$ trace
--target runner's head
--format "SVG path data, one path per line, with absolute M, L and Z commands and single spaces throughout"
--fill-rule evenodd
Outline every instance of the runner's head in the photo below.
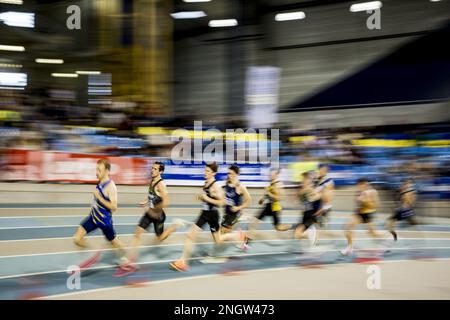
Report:
M 216 163 L 214 162 L 212 163 L 206 164 L 205 169 L 205 179 L 207 180 L 213 178 L 216 174 L 218 170 L 218 167 Z
M 273 181 L 277 180 L 280 172 L 280 168 L 272 168 L 270 171 L 270 176 L 272 181 Z
M 111 165 L 107 159 L 100 159 L 97 161 L 96 170 L 96 176 L 98 180 L 102 180 L 107 177 L 109 176 Z
M 237 181 L 240 172 L 240 168 L 236 165 L 231 165 L 228 169 L 228 173 L 227 180 L 228 182 L 233 183 Z
M 305 171 L 307 172 L 303 172 L 302 175 L 303 181 L 302 179 L 303 185 L 307 185 L 311 183 L 313 183 L 312 182 L 314 178 L 314 172 L 312 171 Z
M 151 173 L 151 177 L 154 178 L 155 178 L 161 175 L 164 171 L 165 167 L 163 163 L 158 161 L 152 165 Z
M 403 180 L 402 187 L 405 188 L 409 188 L 413 186 L 413 182 L 414 183 L 412 178 L 407 178 Z
M 363 191 L 368 189 L 370 185 L 369 180 L 366 178 L 359 178 L 357 182 L 357 186 L 358 190 Z
M 318 168 L 319 174 L 320 177 L 324 177 L 328 172 L 329 170 L 329 166 L 326 164 L 320 164 Z

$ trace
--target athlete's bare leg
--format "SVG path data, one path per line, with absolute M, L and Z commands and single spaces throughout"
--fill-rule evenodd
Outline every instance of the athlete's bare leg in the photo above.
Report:
M 191 256 L 191 253 L 194 246 L 194 243 L 196 239 L 198 234 L 201 230 L 197 225 L 194 225 L 191 229 L 187 236 L 184 246 L 182 256 L 182 257 L 178 260 L 184 264 L 188 264 L 186 262 L 188 261 Z
M 132 240 L 129 245 L 130 249 L 130 253 L 129 253 L 128 257 L 130 261 L 136 261 L 138 256 L 138 251 L 137 247 L 141 246 L 142 236 L 146 231 L 146 230 L 139 226 L 137 226 Z
M 254 239 L 257 232 L 257 230 L 258 226 L 263 222 L 255 217 L 253 217 L 253 221 L 250 222 L 248 231 L 246 232 L 246 236 L 250 239 Z
M 389 218 L 386 223 L 385 226 L 386 229 L 391 233 L 394 238 L 395 242 L 397 239 L 397 234 L 395 230 L 395 226 L 396 222 L 395 219 Z
M 125 257 L 126 253 L 124 244 L 116 237 L 110 242 L 112 246 L 116 249 L 116 253 L 119 258 L 121 258 Z
M 165 230 L 164 231 L 162 234 L 157 237 L 158 244 L 159 243 L 160 243 L 167 239 L 171 234 L 177 230 L 177 225 L 173 224 L 170 227 Z
M 373 238 L 376 239 L 377 239 L 382 235 L 378 234 L 375 230 L 375 227 L 373 223 L 367 223 L 367 227 L 369 235 Z
M 353 215 L 346 224 L 345 227 L 345 236 L 347 240 L 348 246 L 348 248 L 352 248 L 353 246 L 353 240 L 352 231 L 357 225 L 361 223 L 361 218 L 355 215 Z
M 241 241 L 241 236 L 239 232 L 232 232 L 232 230 L 231 228 L 221 227 L 221 236 L 220 234 L 221 241 Z
M 302 224 L 301 224 L 295 228 L 294 231 L 294 238 L 297 239 L 301 239 L 303 235 L 305 230 L 305 226 Z
M 85 247 L 87 246 L 84 236 L 86 235 L 86 230 L 81 226 L 79 226 L 76 232 L 73 237 L 73 240 L 76 245 L 84 248 Z
M 286 231 L 291 229 L 291 225 L 283 224 L 279 224 L 275 226 L 275 229 L 278 231 Z

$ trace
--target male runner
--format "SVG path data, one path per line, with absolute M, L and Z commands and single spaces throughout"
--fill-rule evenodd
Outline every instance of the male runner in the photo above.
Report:
M 334 181 L 328 177 L 329 167 L 327 164 L 320 164 L 317 178 L 315 182 L 315 186 L 321 194 L 321 206 L 317 213 L 318 222 L 321 227 L 326 227 L 329 219 L 328 215 L 332 208 L 332 202 L 334 195 Z
M 141 239 L 146 230 L 153 224 L 154 231 L 156 235 L 158 243 L 160 243 L 164 240 L 180 226 L 184 224 L 182 220 L 178 219 L 174 220 L 174 222 L 168 229 L 164 230 L 164 225 L 166 218 L 164 210 L 169 204 L 169 195 L 164 181 L 161 176 L 163 174 L 165 167 L 162 162 L 156 162 L 152 165 L 151 176 L 147 199 L 139 204 L 146 209 L 136 229 L 133 239 L 130 244 L 131 252 L 128 258 L 130 263 L 121 264 L 120 268 L 124 271 L 131 272 L 136 271 L 136 267 L 135 263 L 137 259 L 138 253 L 137 247 L 141 244 Z
M 96 176 L 99 181 L 94 192 L 94 197 L 90 215 L 82 221 L 73 238 L 75 244 L 81 247 L 86 247 L 84 236 L 100 227 L 104 235 L 114 248 L 118 250 L 119 254 L 122 258 L 123 262 L 126 258 L 122 256 L 125 254 L 123 245 L 117 237 L 113 225 L 112 214 L 117 208 L 117 189 L 115 184 L 109 176 L 111 166 L 107 159 L 100 159 L 97 161 L 96 172 Z M 99 252 L 95 256 L 83 263 L 80 267 L 82 269 L 86 268 L 95 263 L 101 257 Z
M 271 217 L 273 220 L 273 224 L 274 228 L 278 231 L 287 231 L 292 227 L 289 225 L 281 224 L 280 220 L 280 216 L 282 208 L 280 202 L 284 194 L 283 191 L 283 187 L 280 181 L 278 180 L 280 171 L 279 169 L 272 169 L 270 173 L 271 178 L 270 185 L 265 188 L 265 192 L 263 196 L 258 202 L 261 206 L 265 203 L 264 209 L 254 218 L 254 222 L 250 225 L 249 230 L 245 236 L 245 245 L 240 247 L 247 250 L 249 241 L 254 238 L 256 233 L 257 226 L 261 223 L 263 218 L 267 217 Z
M 414 212 L 413 208 L 417 197 L 417 193 L 414 187 L 411 179 L 405 179 L 400 188 L 399 198 L 400 202 L 400 206 L 395 211 L 393 215 L 387 220 L 386 227 L 392 235 L 395 242 L 397 241 L 398 237 L 396 232 L 394 229 L 396 222 L 404 220 L 407 220 L 410 225 L 413 226 L 418 225 L 414 217 Z
M 366 224 L 369 233 L 374 239 L 378 239 L 378 235 L 375 231 L 374 226 L 372 222 L 377 208 L 379 204 L 379 200 L 378 193 L 371 185 L 367 179 L 362 178 L 357 181 L 357 186 L 359 193 L 356 198 L 357 206 L 355 214 L 351 217 L 347 223 L 345 228 L 346 230 L 345 235 L 347 239 L 348 243 L 347 247 L 341 251 L 341 254 L 346 255 L 351 255 L 353 252 L 353 244 L 352 231 L 357 225 L 361 223 Z
M 171 268 L 178 271 L 186 271 L 190 268 L 188 262 L 198 233 L 206 223 L 209 225 L 212 236 L 216 244 L 221 244 L 222 240 L 220 234 L 220 226 L 219 221 L 220 215 L 218 209 L 221 206 L 225 204 L 224 194 L 222 189 L 215 180 L 215 176 L 218 170 L 218 167 L 216 163 L 210 163 L 205 166 L 205 184 L 201 193 L 197 194 L 197 199 L 203 203 L 202 211 L 195 224 L 191 229 L 187 236 L 184 247 L 182 257 L 174 262 L 170 263 Z
M 223 219 L 221 226 L 221 233 L 223 236 L 231 232 L 234 226 L 238 221 L 241 215 L 242 210 L 250 205 L 252 200 L 250 195 L 247 189 L 239 180 L 239 174 L 240 170 L 238 166 L 233 165 L 228 168 L 228 176 L 224 186 L 223 187 L 225 194 L 225 207 Z M 229 240 L 224 238 L 223 240 Z
M 315 223 L 317 223 L 317 219 L 318 213 L 321 207 L 321 198 L 322 194 L 314 185 L 314 174 L 310 171 L 302 174 L 303 180 L 301 187 L 298 194 L 300 199 L 304 206 L 303 217 L 301 222 L 295 227 L 294 232 L 294 239 L 301 239 L 305 231 L 309 229 L 310 231 L 309 235 L 311 242 L 312 247 L 317 243 L 317 231 L 314 226 Z

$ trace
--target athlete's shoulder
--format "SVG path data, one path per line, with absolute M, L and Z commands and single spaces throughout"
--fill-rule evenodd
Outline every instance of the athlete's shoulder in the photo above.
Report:
M 236 187 L 238 191 L 240 191 L 239 193 L 241 194 L 246 191 L 247 191 L 247 189 L 246 185 L 242 183 L 239 181 Z
M 215 180 L 211 183 L 210 187 L 214 189 L 222 189 L 223 182 L 222 182 Z
M 111 178 L 110 181 L 107 186 L 109 188 L 117 188 L 116 184 L 115 183 Z
M 166 182 L 162 179 L 161 179 L 156 186 L 156 189 L 159 191 L 163 191 L 167 192 L 167 186 Z
M 106 187 L 106 189 L 109 195 L 113 194 L 117 194 L 118 192 L 117 187 L 114 181 L 112 180 L 110 180 L 110 182 Z
M 166 183 L 164 179 L 161 178 L 157 183 L 157 186 L 166 187 Z
M 414 187 L 410 187 L 406 189 L 402 192 L 405 193 L 410 193 L 417 192 L 415 188 Z
M 283 188 L 284 186 L 283 182 L 281 181 L 275 181 L 273 185 L 278 188 Z

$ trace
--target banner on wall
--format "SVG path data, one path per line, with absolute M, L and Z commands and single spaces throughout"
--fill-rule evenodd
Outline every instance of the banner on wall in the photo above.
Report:
M 109 160 L 111 164 L 111 175 L 117 184 L 136 185 L 146 184 L 148 182 L 149 164 L 152 159 L 147 158 L 117 157 L 111 157 L 98 155 L 43 151 L 12 149 L 7 152 L 5 156 L 1 177 L 2 181 L 35 181 L 58 182 L 87 183 L 93 183 L 97 182 L 96 175 L 96 163 L 99 158 L 105 158 Z
M 257 66 L 247 68 L 246 81 L 246 91 L 247 123 L 250 128 L 271 128 L 278 120 L 277 112 L 278 108 L 278 96 L 279 86 L 280 68 L 269 66 Z
M 1 171 L 1 180 L 6 181 L 66 182 L 79 183 L 97 183 L 95 173 L 98 158 L 107 158 L 111 164 L 111 176 L 117 184 L 128 185 L 143 185 L 148 183 L 151 164 L 157 160 L 167 162 L 163 159 L 158 158 L 112 157 L 99 155 L 44 151 L 10 149 L 4 157 L 3 167 Z M 168 185 L 181 186 L 199 186 L 204 184 L 204 164 L 178 165 L 167 163 L 163 177 Z M 269 164 L 240 164 L 241 171 L 240 180 L 250 187 L 266 186 L 269 179 Z M 221 165 L 219 169 L 216 179 L 220 181 L 225 180 L 229 165 Z
M 113 157 L 98 155 L 16 149 L 8 149 L 2 156 L 0 163 L 0 181 L 64 182 L 71 183 L 97 183 L 95 173 L 96 163 L 99 158 L 107 158 L 111 164 L 111 176 L 118 185 L 147 185 L 151 166 L 154 161 L 161 161 L 166 163 L 165 171 L 163 176 L 168 186 L 200 186 L 204 184 L 204 164 L 175 165 L 166 159 L 159 158 Z M 331 164 L 329 177 L 333 179 L 336 186 L 354 186 L 358 178 L 363 177 L 369 178 L 375 185 L 379 184 L 389 188 L 398 187 L 400 181 L 395 180 L 396 176 L 387 175 L 382 171 L 372 166 L 366 165 L 359 165 Z M 248 164 L 238 164 L 241 169 L 240 181 L 248 187 L 263 187 L 268 185 L 270 177 L 270 164 Z M 280 180 L 288 187 L 298 187 L 299 177 L 303 171 L 317 170 L 317 162 L 283 162 L 281 168 Z M 417 182 L 417 188 L 422 196 L 433 197 L 437 199 L 450 199 L 450 177 L 441 177 L 430 181 Z M 225 181 L 229 165 L 219 165 L 219 170 L 216 176 L 216 180 Z

